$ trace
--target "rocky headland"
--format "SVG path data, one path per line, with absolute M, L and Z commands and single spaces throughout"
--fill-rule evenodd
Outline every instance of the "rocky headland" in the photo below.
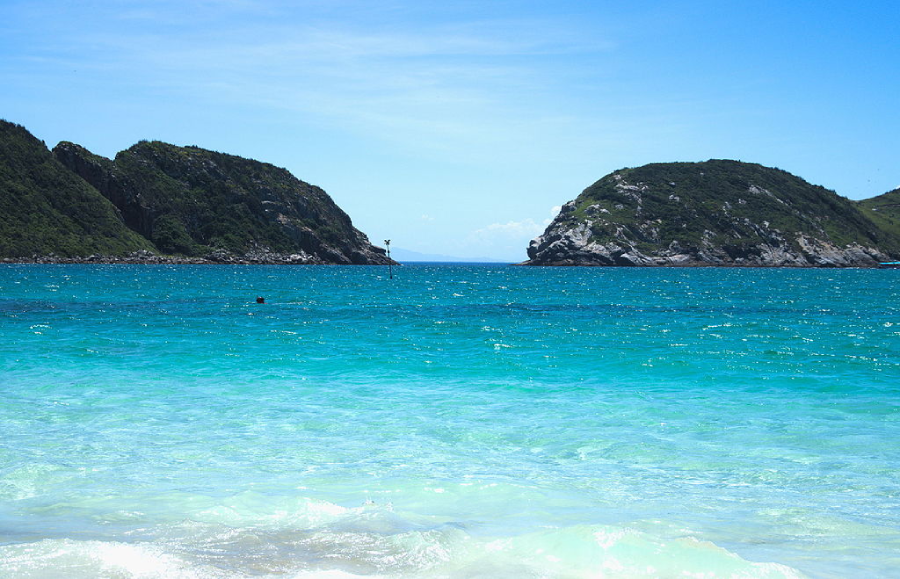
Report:
M 872 217 L 873 208 L 865 202 L 854 202 L 784 171 L 755 164 L 726 160 L 714 160 L 698 163 L 660 163 L 625 169 L 606 175 L 564 206 L 556 219 L 529 245 L 527 265 L 633 266 L 862 267 L 872 267 L 900 255 L 900 234 Z M 887 209 L 880 208 L 882 217 L 889 218 Z
M 160 142 L 143 141 L 109 159 L 68 141 L 58 144 L 51 152 L 23 127 L 0 120 L 0 213 L 4 218 L 0 227 L 0 259 L 46 263 L 256 263 L 279 264 L 386 264 L 391 262 L 382 248 L 374 246 L 322 189 L 301 181 L 286 170 L 270 164 L 195 147 L 180 147 Z

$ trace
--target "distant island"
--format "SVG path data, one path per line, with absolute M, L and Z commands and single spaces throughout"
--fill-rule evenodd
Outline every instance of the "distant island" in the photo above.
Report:
M 143 141 L 109 159 L 67 141 L 50 150 L 22 126 L 0 120 L 0 257 L 8 261 L 74 262 L 201 263 L 366 264 L 391 263 L 384 250 L 371 244 L 365 235 L 354 227 L 349 216 L 321 189 L 297 179 L 287 170 L 265 163 L 194 147 L 180 147 L 160 142 Z
M 758 266 L 781 267 L 870 267 L 900 257 L 900 189 L 857 203 L 784 171 L 750 163 L 727 160 L 712 160 L 698 163 L 657 163 L 612 172 L 583 191 L 576 199 L 565 204 L 545 232 L 530 243 L 526 265 L 581 266 Z

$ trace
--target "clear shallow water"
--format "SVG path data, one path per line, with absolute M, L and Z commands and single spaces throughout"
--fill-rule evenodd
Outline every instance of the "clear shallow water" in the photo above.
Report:
M 900 272 L 870 270 L 602 269 L 434 266 L 402 266 L 392 281 L 377 267 L 3 266 L 0 277 L 0 577 L 676 577 L 803 577 L 896 576 L 900 554 Z

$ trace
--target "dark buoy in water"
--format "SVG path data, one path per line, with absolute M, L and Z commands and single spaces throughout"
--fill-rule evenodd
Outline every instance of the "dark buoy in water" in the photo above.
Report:
M 260 296 L 259 295 L 256 299 L 256 303 L 261 304 L 265 303 L 265 298 Z

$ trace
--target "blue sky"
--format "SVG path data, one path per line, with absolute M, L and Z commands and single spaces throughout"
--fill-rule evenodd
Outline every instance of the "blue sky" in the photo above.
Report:
M 323 187 L 372 240 L 426 253 L 523 261 L 528 241 L 541 232 L 557 207 L 612 170 L 654 162 L 729 158 L 777 166 L 853 199 L 876 196 L 900 185 L 900 5 L 894 1 L 645 1 L 545 2 L 510 0 L 469 2 L 313 0 L 0 1 L 0 117 L 22 124 L 50 146 L 68 139 L 108 157 L 144 138 L 200 146 L 288 167 L 298 178 Z

